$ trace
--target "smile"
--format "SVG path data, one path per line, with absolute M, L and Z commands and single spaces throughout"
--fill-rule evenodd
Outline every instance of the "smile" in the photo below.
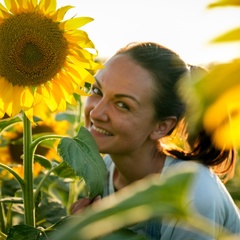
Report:
M 97 127 L 93 125 L 92 126 L 92 127 L 95 131 L 105 135 L 108 136 L 113 136 L 113 134 L 103 129 Z

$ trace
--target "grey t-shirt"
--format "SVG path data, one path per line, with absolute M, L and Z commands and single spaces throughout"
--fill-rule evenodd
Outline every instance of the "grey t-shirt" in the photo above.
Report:
M 167 156 L 164 165 L 162 172 L 160 175 L 160 180 L 172 175 L 182 172 L 180 171 L 195 169 L 196 173 L 188 196 L 187 197 L 187 207 L 196 211 L 212 224 L 213 228 L 212 236 L 203 234 L 202 232 L 196 232 L 196 230 L 190 229 L 185 225 L 183 229 L 180 219 L 173 219 L 171 220 L 162 218 L 161 221 L 158 219 L 152 219 L 148 221 L 137 224 L 130 228 L 137 233 L 146 235 L 148 240 L 186 240 L 190 239 L 199 240 L 213 240 L 222 234 L 222 227 L 226 228 L 229 232 L 236 234 L 240 234 L 240 213 L 234 202 L 221 180 L 207 167 L 194 161 L 184 161 Z M 106 155 L 104 159 L 106 163 L 109 173 L 109 178 L 106 186 L 105 187 L 104 196 L 106 196 L 114 193 L 113 179 L 114 165 L 109 155 Z

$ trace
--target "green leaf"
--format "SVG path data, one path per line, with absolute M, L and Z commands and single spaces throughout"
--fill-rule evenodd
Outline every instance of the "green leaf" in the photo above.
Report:
M 12 227 L 11 228 L 8 235 L 7 240 L 27 240 L 25 239 L 37 240 L 39 239 L 39 235 L 40 235 L 42 231 L 38 229 L 31 226 L 25 225 L 16 225 Z
M 65 162 L 60 163 L 56 168 L 55 166 L 55 168 L 53 172 L 55 172 L 53 173 L 59 177 L 64 178 L 68 178 L 75 179 L 79 176 L 77 176 L 75 170 L 69 165 Z
M 18 117 L 4 119 L 0 121 L 0 132 L 2 132 L 5 128 L 9 127 L 9 126 L 19 122 L 22 122 L 22 119 L 21 118 L 17 116 Z
M 110 234 L 109 235 L 98 238 L 100 240 L 121 240 L 125 239 L 130 240 L 147 240 L 147 238 L 145 236 L 137 234 L 128 229 L 122 228 L 124 229 L 121 229 Z
M 58 151 L 61 157 L 63 158 L 64 162 L 72 168 L 77 176 L 84 178 L 86 184 L 90 191 L 89 195 L 91 199 L 98 195 L 102 195 L 104 186 L 107 176 L 107 171 L 106 166 L 100 154 L 99 153 L 98 148 L 92 136 L 89 131 L 85 127 L 81 127 L 78 133 L 78 135 L 73 138 L 67 138 L 69 137 L 62 138 L 58 146 Z
M 178 217 L 181 219 L 187 219 L 188 214 L 192 214 L 186 206 L 185 198 L 194 175 L 194 170 L 169 177 L 164 181 L 159 180 L 159 174 L 156 177 L 146 178 L 126 187 L 113 195 L 102 199 L 95 208 L 90 208 L 79 215 L 69 217 L 68 222 L 62 229 L 61 234 L 56 233 L 51 240 L 94 239 L 108 234 L 124 227 L 156 217 L 166 216 L 171 217 Z M 109 226 L 106 228 L 100 227 L 102 226 Z M 94 228 L 94 232 L 90 230 Z
M 51 169 L 52 168 L 52 164 L 48 159 L 41 155 L 35 154 L 34 155 L 34 161 L 38 163 L 43 167 L 47 169 Z

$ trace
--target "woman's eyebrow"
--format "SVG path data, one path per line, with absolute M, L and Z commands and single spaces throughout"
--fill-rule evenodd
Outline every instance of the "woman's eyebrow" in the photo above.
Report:
M 115 97 L 118 98 L 129 98 L 136 102 L 139 106 L 140 104 L 140 103 L 136 98 L 132 96 L 127 94 L 123 94 L 119 93 L 120 94 L 115 94 Z M 96 83 L 101 90 L 102 87 L 100 81 L 95 77 L 94 76 Z
M 115 94 L 115 97 L 118 98 L 129 98 L 136 102 L 139 106 L 140 104 L 140 102 L 134 97 L 130 95 L 126 94 Z

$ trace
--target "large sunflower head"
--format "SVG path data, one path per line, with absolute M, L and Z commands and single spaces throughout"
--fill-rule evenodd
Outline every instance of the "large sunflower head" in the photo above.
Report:
M 67 6 L 56 9 L 56 0 L 4 0 L 6 8 L 0 3 L 0 111 L 0 118 L 7 114 L 12 117 L 23 111 L 32 122 L 34 115 L 43 119 L 40 109 L 42 104 L 47 106 L 53 112 L 65 111 L 67 102 L 71 104 L 76 104 L 73 94 L 85 95 L 84 87 L 86 82 L 93 83 L 93 78 L 92 73 L 100 68 L 101 64 L 95 62 L 96 53 L 94 45 L 88 37 L 87 33 L 78 29 L 94 19 L 85 17 L 72 18 L 68 20 L 63 20 L 66 12 L 73 7 Z

